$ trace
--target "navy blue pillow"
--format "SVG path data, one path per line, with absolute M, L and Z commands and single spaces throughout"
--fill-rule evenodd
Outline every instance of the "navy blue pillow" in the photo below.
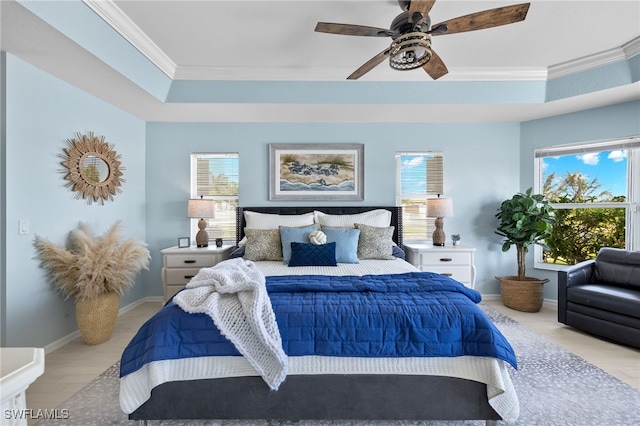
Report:
M 294 242 L 291 242 L 291 257 L 288 264 L 290 267 L 295 266 L 338 266 L 335 255 L 336 247 L 336 242 L 318 245 Z

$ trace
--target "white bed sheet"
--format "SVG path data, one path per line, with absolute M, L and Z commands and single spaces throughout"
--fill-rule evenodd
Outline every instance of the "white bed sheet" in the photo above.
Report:
M 336 266 L 313 266 L 291 267 L 280 261 L 262 261 L 254 262 L 259 270 L 263 272 L 265 276 L 296 275 L 328 275 L 332 276 L 345 275 L 359 276 L 366 275 L 375 275 L 414 272 L 420 271 L 415 266 L 401 259 L 397 258 L 393 260 L 383 260 L 365 259 L 356 264 L 340 263 Z

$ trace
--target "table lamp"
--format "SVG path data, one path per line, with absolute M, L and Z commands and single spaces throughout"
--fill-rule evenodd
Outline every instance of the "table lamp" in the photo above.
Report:
M 453 217 L 453 206 L 451 198 L 440 197 L 439 193 L 437 198 L 430 198 L 426 200 L 427 212 L 427 217 L 435 218 L 435 229 L 432 236 L 433 246 L 445 246 L 446 236 L 443 227 L 443 217 Z
M 197 247 L 208 247 L 209 237 L 208 233 L 206 232 L 207 222 L 204 218 L 215 218 L 215 204 L 214 200 L 203 199 L 203 195 L 198 199 L 190 199 L 188 202 L 188 218 L 200 218 L 198 225 L 199 230 L 196 235 L 196 243 Z

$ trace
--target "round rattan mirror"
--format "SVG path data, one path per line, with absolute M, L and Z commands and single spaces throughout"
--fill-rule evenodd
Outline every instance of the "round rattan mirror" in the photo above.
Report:
M 125 181 L 122 176 L 121 156 L 113 149 L 114 145 L 107 142 L 103 136 L 97 137 L 91 131 L 87 134 L 78 133 L 74 138 L 66 140 L 67 146 L 61 156 L 65 160 L 61 163 L 65 168 L 65 179 L 69 181 L 65 186 L 71 188 L 76 194 L 76 199 L 86 199 L 88 204 L 99 201 L 102 205 L 107 200 L 113 200 L 113 196 L 121 192 L 120 185 Z

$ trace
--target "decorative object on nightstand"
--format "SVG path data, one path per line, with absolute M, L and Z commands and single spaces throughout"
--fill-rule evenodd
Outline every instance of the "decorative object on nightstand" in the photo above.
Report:
M 517 193 L 511 198 L 503 201 L 495 216 L 500 222 L 495 233 L 505 238 L 502 247 L 503 252 L 508 251 L 512 245 L 516 245 L 518 276 L 495 277 L 501 282 L 501 295 L 503 303 L 510 308 L 525 312 L 538 312 L 543 306 L 543 285 L 550 279 L 539 279 L 525 276 L 525 257 L 529 246 L 537 244 L 545 247 L 544 239 L 551 235 L 555 218 L 552 207 L 542 194 L 534 194 L 530 187 L 525 193 Z
M 460 234 L 453 234 L 451 235 L 452 241 L 453 246 L 457 246 L 460 245 L 460 241 L 461 239 Z
M 188 237 L 179 237 L 178 240 L 178 248 L 186 248 L 190 247 L 190 238 Z
M 59 246 L 41 237 L 36 235 L 34 243 L 41 265 L 46 271 L 55 288 L 66 299 L 72 296 L 76 301 L 76 318 L 79 329 L 86 343 L 91 345 L 102 343 L 110 339 L 119 312 L 119 296 L 134 285 L 136 274 L 143 269 L 148 269 L 150 256 L 146 243 L 135 238 L 124 239 L 120 232 L 120 222 L 116 222 L 104 235 L 95 236 L 86 224 L 80 223 L 77 229 L 70 231 L 68 239 L 68 248 Z
M 437 198 L 429 198 L 426 200 L 427 212 L 427 217 L 435 218 L 435 229 L 432 236 L 433 246 L 445 246 L 446 236 L 443 227 L 443 217 L 453 217 L 453 206 L 451 198 L 441 197 L 439 193 Z
M 204 199 L 202 195 L 199 199 L 190 199 L 188 203 L 188 217 L 193 218 L 200 218 L 198 225 L 199 230 L 196 235 L 196 246 L 200 248 L 204 247 L 208 247 L 209 237 L 208 233 L 206 231 L 207 223 L 204 218 L 215 218 L 215 204 L 214 200 Z
M 422 271 L 429 272 L 434 272 L 448 276 L 460 282 L 469 288 L 474 288 L 475 284 L 476 270 L 474 262 L 474 254 L 476 249 L 472 247 L 460 245 L 454 246 L 436 246 L 428 244 L 408 243 L 403 244 L 406 255 L 406 260 Z
M 198 272 L 201 268 L 214 266 L 220 262 L 228 259 L 233 249 L 233 245 L 224 245 L 220 248 L 211 246 L 204 248 L 197 248 L 192 246 L 187 248 L 170 247 L 161 250 L 163 258 L 163 265 L 161 273 L 163 289 L 163 293 L 165 302 L 186 285 Z

